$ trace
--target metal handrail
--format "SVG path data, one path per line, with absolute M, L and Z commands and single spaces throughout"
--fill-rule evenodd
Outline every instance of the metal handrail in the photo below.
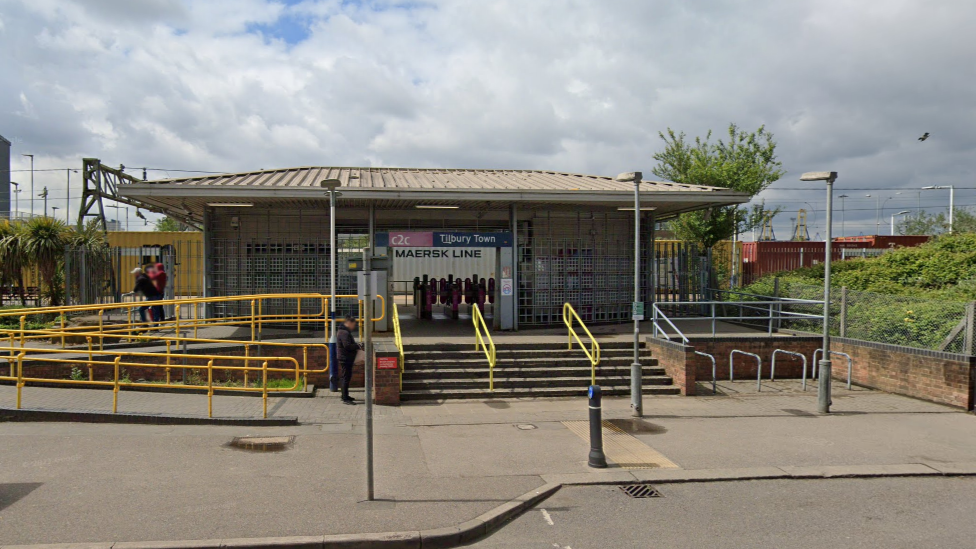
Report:
M 403 373 L 405 369 L 404 355 L 398 311 L 396 303 L 393 303 L 392 308 L 392 320 L 394 336 L 394 341 L 399 353 L 399 367 L 400 371 L 399 375 L 400 381 L 400 388 L 402 391 Z
M 652 321 L 656 336 L 658 330 L 670 342 L 670 338 L 666 332 L 659 327 L 658 320 L 659 318 L 663 318 L 674 331 L 680 336 L 684 343 L 689 343 L 690 341 L 664 313 L 658 307 L 655 302 L 652 306 Z
M 478 306 L 472 306 L 472 318 L 476 336 L 475 350 L 479 350 L 479 345 L 484 351 L 489 364 L 489 390 L 493 392 L 493 372 L 496 362 L 496 349 L 491 337 L 484 319 Z M 483 328 L 489 345 L 486 345 L 481 333 L 481 328 Z
M 581 348 L 591 364 L 591 384 L 596 386 L 596 367 L 599 363 L 601 359 L 601 350 L 598 342 L 586 326 L 570 303 L 566 302 L 563 307 L 563 321 L 568 330 L 568 349 L 572 349 L 572 343 L 574 338 Z M 573 328 L 573 317 L 579 323 L 590 339 L 590 348 L 588 351 L 576 332 Z
M 118 393 L 121 387 L 143 387 L 206 391 L 208 395 L 208 416 L 212 418 L 213 370 L 236 372 L 261 372 L 262 380 L 260 387 L 220 387 L 221 390 L 236 392 L 261 392 L 263 399 L 263 416 L 267 418 L 267 399 L 269 393 L 278 393 L 298 390 L 302 383 L 301 375 L 302 371 L 298 361 L 291 357 L 255 356 L 235 356 L 204 354 L 180 354 L 181 358 L 207 361 L 206 366 L 196 365 L 185 367 L 197 370 L 207 369 L 208 379 L 206 384 L 195 384 L 155 383 L 135 381 L 125 381 L 120 369 L 127 367 L 164 369 L 168 372 L 172 366 L 168 361 L 162 364 L 139 359 L 159 359 L 163 354 L 132 351 L 91 351 L 86 358 L 56 358 L 59 354 L 80 354 L 72 350 L 11 347 L 0 347 L 0 352 L 7 351 L 18 355 L 4 358 L 16 361 L 16 370 L 9 376 L 0 376 L 0 381 L 13 381 L 16 385 L 16 407 L 20 410 L 22 403 L 22 389 L 28 383 L 35 383 L 97 387 L 108 386 L 113 388 L 113 414 L 118 412 Z M 24 377 L 24 362 L 33 360 L 88 368 L 89 379 L 64 379 L 53 377 Z M 268 388 L 268 372 L 294 373 L 294 384 L 290 387 Z M 112 380 L 97 381 L 93 378 L 95 366 L 112 367 L 114 371 Z M 294 367 L 269 367 L 269 362 L 279 362 L 292 363 Z M 248 366 L 250 362 L 262 362 L 261 368 Z M 219 365 L 216 361 L 230 361 L 232 365 Z M 30 358 L 29 353 L 47 355 Z M 244 365 L 233 365 L 241 361 Z
M 779 353 L 801 358 L 803 367 L 802 376 L 802 390 L 806 392 L 807 378 L 807 369 L 808 363 L 805 355 L 801 353 L 780 349 L 775 349 L 772 354 L 771 363 L 771 371 L 770 380 L 774 380 L 775 376 L 776 355 Z

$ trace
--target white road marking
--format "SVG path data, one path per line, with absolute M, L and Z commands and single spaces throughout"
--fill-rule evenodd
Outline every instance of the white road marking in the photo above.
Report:
M 549 514 L 545 509 L 541 509 L 541 512 L 545 520 L 550 526 L 554 526 L 554 522 Z

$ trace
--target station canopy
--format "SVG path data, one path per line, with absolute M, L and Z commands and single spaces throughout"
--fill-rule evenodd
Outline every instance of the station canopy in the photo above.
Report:
M 521 209 L 581 209 L 592 210 L 633 208 L 633 181 L 616 181 L 614 177 L 531 170 L 432 169 L 325 167 L 292 168 L 158 180 L 120 185 L 119 194 L 164 212 L 176 212 L 202 221 L 205 206 L 217 204 L 234 204 L 281 208 L 322 208 L 329 193 L 319 185 L 325 179 L 338 179 L 341 183 L 338 205 L 342 207 L 360 207 L 370 204 L 385 210 L 412 209 L 418 206 L 455 206 L 465 210 L 484 210 L 507 209 L 515 203 Z M 748 202 L 750 195 L 723 188 L 643 180 L 640 188 L 641 208 L 654 208 L 659 220 L 684 212 Z

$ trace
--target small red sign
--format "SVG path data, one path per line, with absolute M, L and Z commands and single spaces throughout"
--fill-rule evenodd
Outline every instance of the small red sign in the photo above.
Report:
M 398 369 L 398 357 L 377 357 L 377 361 L 376 368 L 379 370 L 394 370 Z

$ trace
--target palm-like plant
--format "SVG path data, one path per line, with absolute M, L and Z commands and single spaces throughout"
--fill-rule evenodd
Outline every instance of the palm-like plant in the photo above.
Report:
M 28 264 L 36 266 L 47 289 L 51 300 L 50 306 L 60 306 L 62 292 L 58 284 L 58 270 L 63 261 L 66 246 L 69 242 L 71 237 L 70 231 L 63 221 L 48 217 L 36 217 L 27 222 L 23 228 L 22 241 L 22 252 Z
M 22 223 L 13 223 L 3 220 L 0 224 L 0 286 L 18 286 L 20 294 L 21 304 L 26 307 L 26 299 L 24 291 L 24 285 L 23 272 L 27 264 L 22 245 L 24 232 Z

